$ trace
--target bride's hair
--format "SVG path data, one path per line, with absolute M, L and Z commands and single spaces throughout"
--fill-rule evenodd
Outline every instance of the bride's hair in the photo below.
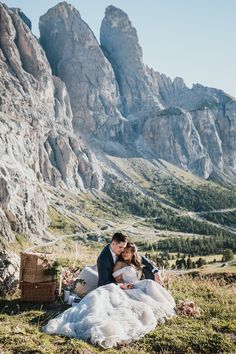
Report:
M 126 248 L 130 249 L 133 254 L 131 262 L 133 264 L 139 269 L 143 268 L 142 267 L 141 257 L 138 255 L 137 251 L 137 247 L 134 243 L 128 242 L 125 248 Z

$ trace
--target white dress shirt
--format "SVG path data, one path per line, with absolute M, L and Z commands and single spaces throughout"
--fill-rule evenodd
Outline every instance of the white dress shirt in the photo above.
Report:
M 110 247 L 110 251 L 112 255 L 114 263 L 115 264 L 118 258 L 118 257 L 112 250 L 110 246 L 109 249 Z

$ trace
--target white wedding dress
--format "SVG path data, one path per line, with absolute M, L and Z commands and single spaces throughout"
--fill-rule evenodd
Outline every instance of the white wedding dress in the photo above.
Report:
M 104 348 L 110 348 L 119 344 L 124 344 L 138 339 L 156 327 L 157 323 L 162 323 L 166 319 L 175 315 L 175 302 L 169 292 L 160 285 L 151 280 L 139 280 L 141 276 L 140 272 L 133 266 L 127 266 L 113 273 L 114 276 L 122 275 L 123 283 L 134 282 L 134 289 L 122 290 L 117 284 L 110 284 L 97 288 L 83 298 L 79 304 L 67 310 L 54 319 L 50 320 L 44 328 L 45 333 L 58 334 L 85 340 L 90 340 L 92 344 L 98 345 Z

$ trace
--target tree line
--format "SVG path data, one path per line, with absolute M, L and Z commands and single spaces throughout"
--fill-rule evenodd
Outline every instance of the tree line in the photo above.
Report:
M 155 245 L 159 251 L 176 252 L 180 252 L 188 254 L 192 256 L 200 255 L 201 256 L 205 256 L 213 254 L 221 254 L 226 249 L 230 249 L 234 252 L 236 252 L 236 236 L 232 235 L 225 238 L 223 234 L 217 235 L 213 237 L 209 236 L 210 237 L 202 237 L 184 238 L 174 237 L 162 240 L 157 241 Z
M 170 268 L 175 269 L 192 269 L 199 268 L 203 266 L 207 263 L 206 259 L 200 257 L 195 261 L 192 259 L 190 255 L 186 256 L 186 254 L 181 255 L 179 252 L 175 257 L 173 254 L 171 255 L 167 252 L 151 253 L 151 254 L 147 252 L 146 251 L 145 256 L 154 262 L 158 268 L 162 268 L 163 267 L 166 269 Z M 221 260 L 222 262 L 226 262 L 230 261 L 234 259 L 234 254 L 232 250 L 228 249 L 227 249 L 223 251 Z M 170 262 L 168 261 L 175 259 L 177 260 L 170 266 Z M 210 263 L 216 263 L 216 259 L 213 259 L 213 261 L 207 262 Z

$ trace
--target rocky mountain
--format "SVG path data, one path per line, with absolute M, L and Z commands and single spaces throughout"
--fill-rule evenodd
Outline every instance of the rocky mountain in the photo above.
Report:
M 125 13 L 112 5 L 107 8 L 101 27 L 100 45 L 89 27 L 82 19 L 79 12 L 73 6 L 62 1 L 40 18 L 40 40 L 31 33 L 31 22 L 20 9 L 10 9 L 0 2 L 0 202 L 0 242 L 4 249 L 22 235 L 32 242 L 50 239 L 51 235 L 48 229 L 51 216 L 49 212 L 51 205 L 61 214 L 74 212 L 73 217 L 79 224 L 78 215 L 84 213 L 76 204 L 66 193 L 79 195 L 83 192 L 96 194 L 100 191 L 110 196 L 102 200 L 106 205 L 111 198 L 129 202 L 136 201 L 134 192 L 153 203 L 159 202 L 178 211 L 179 204 L 167 195 L 172 191 L 158 191 L 154 182 L 162 176 L 162 186 L 169 180 L 183 186 L 182 178 L 173 175 L 181 168 L 191 181 L 196 179 L 201 184 L 196 176 L 217 181 L 232 186 L 236 173 L 236 100 L 222 91 L 197 85 L 189 89 L 180 77 L 172 81 L 168 77 L 149 68 L 144 64 L 136 30 Z M 66 209 L 58 198 L 59 192 L 64 194 Z M 81 222 L 81 229 L 88 227 Z M 7 258 L 7 252 L 1 256 Z
M 40 30 L 40 41 L 45 51 L 52 68 L 53 74 L 61 78 L 65 83 L 69 93 L 73 115 L 73 125 L 75 132 L 79 133 L 85 131 L 102 138 L 116 138 L 118 134 L 122 131 L 123 121 L 122 117 L 117 107 L 119 102 L 118 88 L 116 82 L 113 70 L 111 65 L 105 57 L 93 33 L 88 26 L 82 19 L 78 11 L 72 6 L 64 2 L 49 10 L 45 15 L 40 18 L 39 26 Z
M 101 31 L 100 35 L 101 47 L 104 53 L 112 65 L 120 91 L 121 101 L 120 109 L 126 117 L 133 114 L 134 115 L 140 112 L 146 111 L 150 113 L 153 110 L 158 110 L 163 107 L 160 102 L 159 90 L 157 85 L 153 84 L 155 83 L 145 66 L 142 59 L 142 50 L 138 42 L 138 38 L 136 30 L 132 25 L 127 15 L 121 10 L 110 5 L 106 10 L 104 18 L 101 25 Z
M 200 85 L 194 85 L 192 89 L 187 88 L 182 78 L 176 78 L 173 82 L 166 76 L 150 69 L 143 64 L 142 57 L 142 51 L 139 45 L 136 31 L 126 14 L 113 6 L 108 6 L 101 27 L 101 46 L 107 58 L 112 64 L 120 91 L 122 104 L 121 110 L 128 119 L 133 129 L 137 150 L 141 145 L 142 151 L 146 150 L 152 153 L 154 157 L 162 158 L 207 179 L 215 168 L 222 171 L 229 169 L 235 174 L 235 144 L 233 144 L 235 133 L 235 119 L 233 113 L 236 101 L 222 91 L 214 89 L 206 88 Z M 230 162 L 227 156 L 231 155 Z
M 71 189 L 100 188 L 102 181 L 96 159 L 75 134 L 72 125 L 73 116 L 68 93 L 64 82 L 52 75 L 52 71 L 45 54 L 38 41 L 33 35 L 29 28 L 15 12 L 7 8 L 4 4 L 0 4 L 1 21 L 0 26 L 0 70 L 1 74 L 0 87 L 1 94 L 0 115 L 1 132 L 0 141 L 1 160 L 0 191 L 1 235 L 4 236 L 1 241 L 14 239 L 14 233 L 43 235 L 48 222 L 47 213 L 47 200 L 44 190 L 44 182 L 54 186 L 66 186 Z
M 156 74 L 160 89 L 160 94 L 166 104 L 166 105 L 177 106 L 186 111 L 190 112 L 195 126 L 198 132 L 204 147 L 209 155 L 214 167 L 222 171 L 229 169 L 235 176 L 235 108 L 236 100 L 232 97 L 221 90 L 205 87 L 199 84 L 193 85 L 192 89 L 188 89 L 181 78 L 176 78 L 173 82 L 164 75 Z

